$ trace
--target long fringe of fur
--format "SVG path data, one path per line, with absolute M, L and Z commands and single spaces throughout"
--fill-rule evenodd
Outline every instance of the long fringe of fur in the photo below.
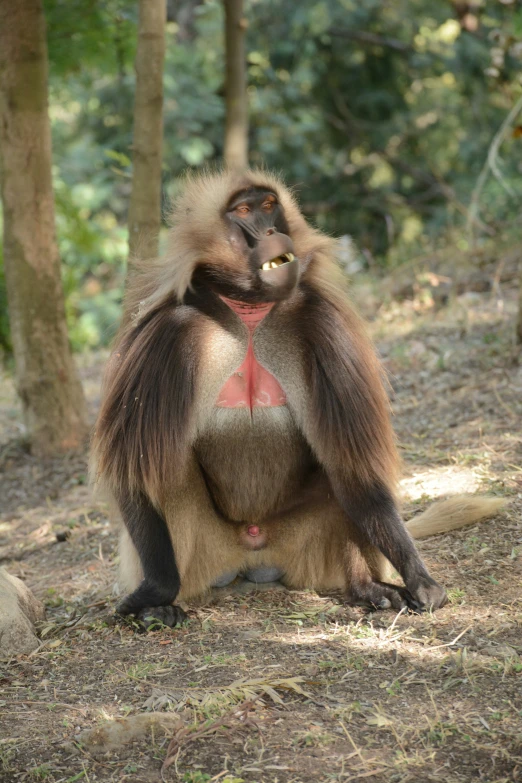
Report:
M 307 265 L 312 261 L 320 265 L 328 262 L 328 256 L 334 252 L 335 241 L 309 226 L 303 217 L 292 193 L 275 174 L 258 168 L 241 174 L 227 171 L 188 175 L 181 194 L 174 202 L 170 220 L 171 228 L 167 252 L 164 257 L 154 260 L 147 259 L 133 263 L 127 290 L 125 310 L 129 317 L 141 319 L 164 300 L 173 295 L 181 302 L 190 285 L 193 275 L 198 265 L 215 265 L 221 268 L 233 270 L 237 267 L 237 258 L 230 244 L 223 218 L 227 205 L 236 193 L 253 186 L 270 189 L 276 194 L 283 208 L 297 256 Z M 332 269 L 337 265 L 331 260 Z
M 307 318 L 302 328 L 305 341 L 311 398 L 313 406 L 312 418 L 315 423 L 315 447 L 322 462 L 333 470 L 342 467 L 346 474 L 343 478 L 351 484 L 374 486 L 376 482 L 393 493 L 398 475 L 399 463 L 391 421 L 389 403 L 383 380 L 381 366 L 360 319 L 352 309 L 347 295 L 341 296 L 338 289 L 331 292 L 326 285 L 322 291 L 316 278 L 314 287 L 310 286 L 305 308 Z
M 144 491 L 153 503 L 158 503 L 165 477 L 176 465 L 181 476 L 189 442 L 192 423 L 193 403 L 196 392 L 199 348 L 198 326 L 185 316 L 187 308 L 164 307 L 150 314 L 134 330 L 124 332 L 110 361 L 106 372 L 104 397 L 93 437 L 92 462 L 96 467 L 95 481 L 99 478 L 116 494 Z

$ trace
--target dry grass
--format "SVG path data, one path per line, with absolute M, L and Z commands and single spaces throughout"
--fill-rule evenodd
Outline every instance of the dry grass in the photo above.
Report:
M 522 368 L 515 363 L 512 342 L 515 290 L 496 288 L 494 293 L 464 294 L 437 310 L 420 293 L 416 300 L 379 308 L 372 326 L 392 379 L 397 429 L 405 458 L 404 498 L 407 515 L 446 494 L 483 490 L 511 498 L 510 506 L 494 520 L 419 544 L 433 574 L 449 588 L 451 605 L 432 615 L 368 614 L 312 593 L 269 592 L 234 595 L 192 612 L 190 623 L 181 629 L 141 636 L 128 626 L 112 623 L 115 540 L 102 509 L 94 506 L 87 492 L 84 457 L 44 462 L 35 460 L 19 446 L 19 413 L 9 377 L 0 385 L 1 555 L 10 572 L 25 578 L 49 607 L 38 652 L 0 663 L 0 780 L 12 782 L 138 781 L 180 780 L 189 783 L 326 783 L 330 781 L 501 783 L 522 780 L 522 519 Z M 165 710 L 177 728 L 160 731 L 155 721 L 140 720 L 146 731 L 111 751 L 94 750 L 81 741 L 87 731 L 148 714 Z M 82 361 L 82 369 L 93 410 L 96 406 L 100 362 L 93 356 Z M 68 532 L 69 537 L 58 543 L 55 534 Z

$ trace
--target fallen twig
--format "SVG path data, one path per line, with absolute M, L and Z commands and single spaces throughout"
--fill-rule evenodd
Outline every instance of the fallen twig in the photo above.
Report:
M 428 648 L 430 651 L 443 648 L 450 647 L 457 643 L 462 637 L 466 633 L 474 626 L 470 625 L 459 634 L 450 642 L 434 646 Z
M 174 734 L 168 746 L 166 756 L 161 769 L 162 774 L 174 763 L 181 748 L 185 745 L 196 740 L 214 733 L 221 729 L 230 728 L 238 721 L 245 727 L 253 727 L 258 728 L 257 724 L 248 714 L 253 708 L 260 695 L 252 699 L 248 700 L 237 706 L 225 715 L 210 722 L 207 721 L 201 728 L 194 727 L 186 727 L 178 729 Z

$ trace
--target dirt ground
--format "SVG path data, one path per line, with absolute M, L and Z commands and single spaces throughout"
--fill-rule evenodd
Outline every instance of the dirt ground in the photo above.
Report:
M 40 628 L 42 645 L 35 653 L 0 662 L 0 781 L 60 783 L 79 781 L 184 781 L 188 783 L 302 783 L 363 780 L 396 783 L 439 781 L 500 783 L 522 780 L 522 373 L 513 344 L 516 290 L 498 281 L 486 291 L 468 291 L 433 302 L 435 291 L 421 282 L 414 287 L 415 299 L 378 307 L 369 288 L 355 290 L 355 297 L 374 317 L 370 325 L 392 380 L 396 428 L 405 462 L 402 486 L 406 518 L 438 498 L 461 492 L 485 492 L 506 497 L 510 504 L 494 520 L 418 543 L 431 571 L 449 589 L 450 604 L 435 614 L 407 615 L 347 608 L 336 598 L 305 592 L 269 591 L 231 594 L 190 612 L 190 622 L 180 629 L 143 634 L 113 619 L 116 542 L 103 506 L 94 504 L 87 488 L 85 455 L 50 461 L 36 460 L 23 447 L 19 409 L 10 377 L 0 383 L 0 559 L 10 572 L 25 579 L 47 606 L 47 618 Z M 93 416 L 99 400 L 100 355 L 80 357 L 82 375 Z

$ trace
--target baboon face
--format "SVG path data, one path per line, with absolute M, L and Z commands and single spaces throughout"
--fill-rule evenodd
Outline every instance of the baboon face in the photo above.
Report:
M 246 271 L 250 283 L 247 297 L 248 301 L 276 301 L 288 297 L 297 285 L 299 274 L 299 264 L 294 254 L 294 249 L 284 212 L 275 192 L 256 187 L 251 187 L 233 195 L 228 204 L 224 216 L 229 232 L 229 238 L 243 270 L 243 276 Z M 239 291 L 229 293 L 236 298 L 245 298 L 244 284 Z

